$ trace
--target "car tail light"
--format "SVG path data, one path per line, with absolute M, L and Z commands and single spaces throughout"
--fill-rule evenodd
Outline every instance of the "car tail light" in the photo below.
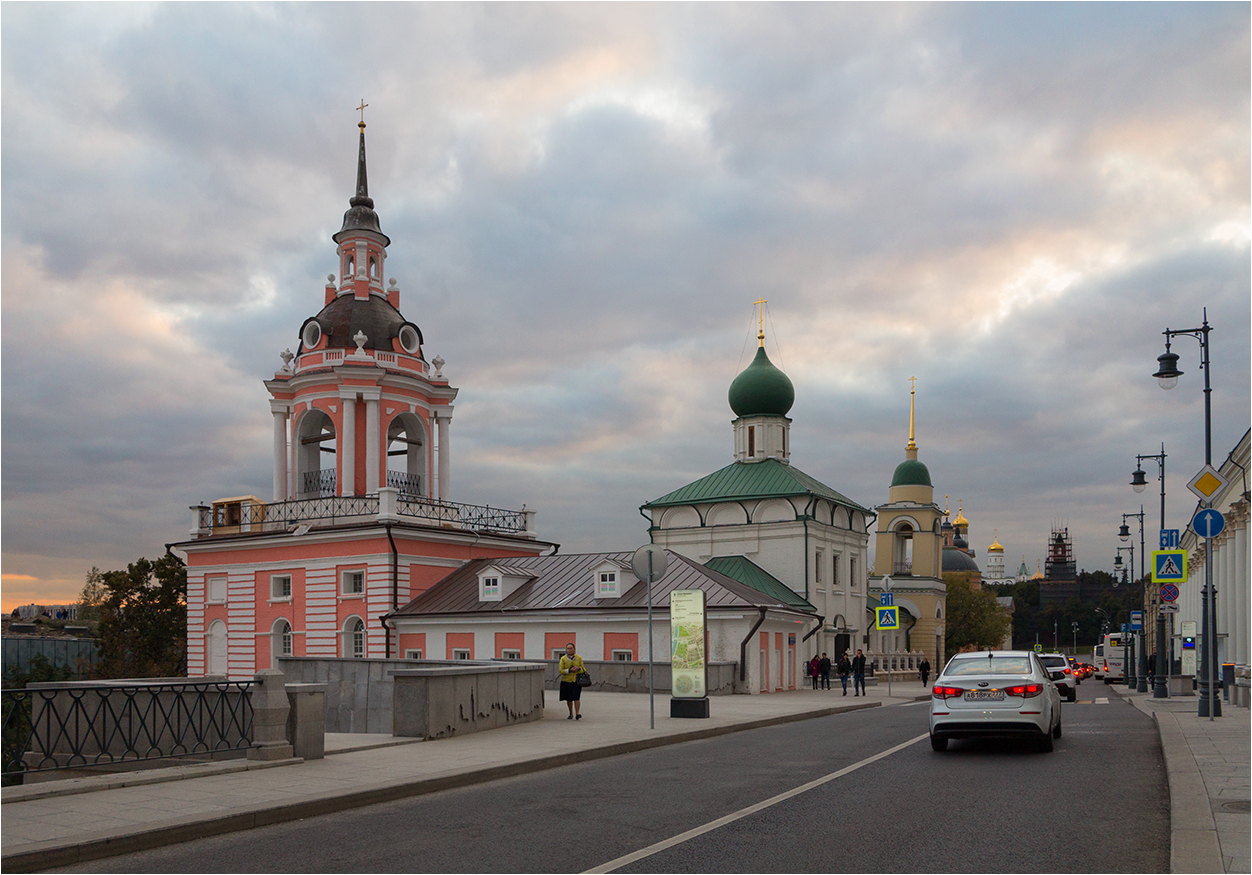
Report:
M 933 696 L 941 700 L 951 697 L 960 697 L 965 691 L 961 688 L 947 686 L 935 685 L 932 690 Z
M 1035 697 L 1040 695 L 1042 691 L 1042 685 L 1038 684 L 1027 684 L 1015 686 L 1006 687 L 1005 691 L 1008 695 L 1025 698 Z
M 1064 669 L 1064 673 L 1068 675 L 1071 674 L 1071 669 L 1067 667 L 1067 668 Z

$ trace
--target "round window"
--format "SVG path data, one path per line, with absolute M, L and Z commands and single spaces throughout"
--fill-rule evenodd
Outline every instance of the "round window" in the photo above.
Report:
M 306 350 L 315 348 L 320 341 L 322 334 L 320 324 L 315 320 L 310 320 L 305 326 L 302 332 L 302 342 Z
M 401 346 L 408 354 L 415 354 L 419 351 L 420 342 L 418 333 L 414 327 L 410 325 L 405 325 L 401 327 L 398 335 Z

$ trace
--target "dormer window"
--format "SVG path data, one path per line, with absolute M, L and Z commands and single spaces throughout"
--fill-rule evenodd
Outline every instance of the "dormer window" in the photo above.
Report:
M 598 587 L 597 592 L 600 597 L 611 597 L 617 595 L 617 589 L 618 577 L 616 572 L 612 571 L 598 573 Z
M 500 579 L 497 577 L 484 577 L 482 580 L 482 599 L 485 601 L 500 599 Z
M 505 565 L 495 565 L 482 568 L 478 576 L 480 602 L 500 602 L 508 598 L 534 576 L 525 570 Z

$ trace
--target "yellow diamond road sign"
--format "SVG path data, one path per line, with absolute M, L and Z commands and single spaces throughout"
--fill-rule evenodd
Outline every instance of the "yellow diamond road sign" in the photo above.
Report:
M 1211 504 L 1215 495 L 1219 492 L 1229 483 L 1229 479 L 1225 477 L 1218 471 L 1206 464 L 1188 484 L 1188 489 L 1203 501 Z

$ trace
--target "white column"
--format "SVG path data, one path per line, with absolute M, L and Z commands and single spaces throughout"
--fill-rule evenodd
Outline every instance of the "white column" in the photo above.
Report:
M 1248 538 L 1246 511 L 1239 515 L 1234 537 L 1235 552 L 1234 559 L 1235 578 L 1232 582 L 1236 597 L 1235 616 L 1237 620 L 1237 639 L 1234 657 L 1237 663 L 1246 666 L 1249 659 L 1249 586 L 1247 542 Z
M 341 474 L 341 481 L 339 485 L 338 494 L 345 496 L 354 495 L 355 489 L 355 389 L 348 393 L 340 393 L 343 408 L 342 425 L 342 433 L 339 437 L 338 445 Z
M 436 413 L 438 428 L 438 496 L 440 500 L 450 501 L 450 463 L 449 428 L 451 414 Z
M 375 389 L 365 394 L 366 440 L 365 456 L 366 464 L 366 494 L 377 493 L 379 487 L 380 432 L 380 408 L 379 401 L 381 393 L 381 389 Z
M 287 494 L 288 466 L 287 468 L 288 451 L 287 432 L 288 412 L 285 405 L 279 405 L 272 402 L 271 407 L 273 418 L 273 500 L 277 502 L 286 500 Z

